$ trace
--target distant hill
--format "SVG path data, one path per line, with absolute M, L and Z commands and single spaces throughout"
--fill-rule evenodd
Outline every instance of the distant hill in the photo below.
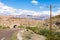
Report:
M 43 21 L 41 20 L 36 20 L 28 18 L 19 18 L 11 16 L 0 16 L 0 26 L 7 27 L 7 26 L 12 27 L 15 25 L 20 26 L 22 25 L 27 26 L 37 26 L 39 22 L 39 24 L 43 23 Z
M 60 18 L 60 14 L 54 17 L 52 18 Z
M 60 14 L 58 15 L 52 17 L 52 22 L 60 22 Z M 49 18 L 48 21 L 50 20 Z
M 60 13 L 59 15 L 52 17 L 53 19 L 60 18 Z
M 55 15 L 57 16 L 53 16 L 52 19 L 52 28 L 54 29 L 58 29 L 56 30 L 60 29 L 60 15 Z M 48 20 L 45 20 L 45 22 L 46 28 L 47 26 L 50 27 L 50 19 L 46 19 Z
M 50 19 L 47 19 L 47 20 L 36 20 L 36 18 L 39 19 L 39 18 L 42 18 L 42 17 L 39 16 L 36 16 L 36 18 L 34 18 L 35 16 L 31 16 L 31 15 L 24 16 L 24 17 L 20 15 L 20 16 L 0 16 L 0 26 L 7 27 L 8 26 L 12 28 L 14 25 L 21 26 L 23 25 L 23 26 L 32 26 L 33 27 L 33 26 L 42 27 L 43 28 L 43 27 L 49 27 L 50 24 Z M 52 22 L 54 27 L 59 26 L 59 25 L 56 25 L 56 22 L 60 22 L 60 15 L 57 15 L 57 16 L 52 17 Z M 46 17 L 47 17 L 47 16 Z M 44 18 L 44 17 L 43 18 Z

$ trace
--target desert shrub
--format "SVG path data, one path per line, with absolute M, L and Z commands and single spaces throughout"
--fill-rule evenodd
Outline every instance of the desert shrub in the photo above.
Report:
M 10 27 L 2 27 L 2 29 L 6 29 Z
M 46 37 L 48 38 L 45 40 L 60 40 L 60 32 L 53 32 L 55 33 L 52 32 L 50 36 L 49 33 Z
M 50 32 L 50 30 L 43 28 L 45 29 L 40 29 L 39 32 L 40 36 L 41 35 L 47 36 Z
M 53 30 L 52 31 L 50 34 L 50 30 L 46 29 L 40 29 L 39 34 L 45 36 L 46 38 L 46 40 L 60 40 L 60 32 L 55 32 L 57 31 Z
M 49 32 L 49 30 L 44 28 L 45 29 L 43 29 L 36 27 L 27 27 L 25 28 L 29 29 L 38 34 L 41 35 L 47 36 L 47 35 Z
M 35 27 L 26 27 L 26 29 L 29 29 L 36 33 L 39 33 L 39 28 Z
M 5 27 L 4 26 L 0 26 L 0 29 L 5 29 L 9 28 L 9 26 Z
M 1 29 L 3 27 L 1 26 L 0 26 Z
M 18 28 L 26 28 L 23 26 L 18 26 Z

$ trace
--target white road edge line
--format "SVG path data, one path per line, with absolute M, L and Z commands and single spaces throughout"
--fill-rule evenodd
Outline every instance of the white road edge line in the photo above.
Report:
M 4 37 L 0 40 L 5 40 L 5 37 Z

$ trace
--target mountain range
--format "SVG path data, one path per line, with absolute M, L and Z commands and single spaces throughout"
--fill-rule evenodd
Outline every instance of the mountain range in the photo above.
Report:
M 26 15 L 22 14 L 24 15 L 14 15 L 14 17 L 21 18 L 26 18 L 38 20 L 44 20 L 50 17 L 48 16 L 50 15 L 45 15 L 43 14 L 38 16 L 30 15 Z

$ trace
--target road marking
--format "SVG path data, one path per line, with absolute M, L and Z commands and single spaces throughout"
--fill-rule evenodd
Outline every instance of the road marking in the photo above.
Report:
M 5 40 L 5 37 L 4 37 L 0 40 Z

